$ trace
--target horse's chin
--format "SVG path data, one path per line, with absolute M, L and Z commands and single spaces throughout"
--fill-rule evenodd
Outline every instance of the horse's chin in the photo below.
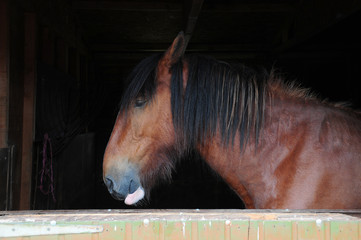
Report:
M 136 191 L 132 193 L 127 195 L 124 201 L 125 204 L 130 205 L 136 204 L 137 202 L 144 198 L 145 194 L 145 192 L 144 190 L 140 185 Z

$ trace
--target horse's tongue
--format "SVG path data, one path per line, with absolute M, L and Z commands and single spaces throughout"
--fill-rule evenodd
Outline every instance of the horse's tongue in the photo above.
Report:
M 136 203 L 144 197 L 145 193 L 143 188 L 141 187 L 139 187 L 134 193 L 130 194 L 128 194 L 124 202 L 126 203 L 124 204 L 131 205 Z

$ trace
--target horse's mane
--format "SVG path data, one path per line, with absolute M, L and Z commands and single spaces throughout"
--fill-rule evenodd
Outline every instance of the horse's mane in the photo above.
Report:
M 174 127 L 182 142 L 178 142 L 183 149 L 192 147 L 196 144 L 201 144 L 215 135 L 219 130 L 224 144 L 233 143 L 238 131 L 240 145 L 242 149 L 252 137 L 257 142 L 263 126 L 266 101 L 270 91 L 275 92 L 297 98 L 310 99 L 315 98 L 308 91 L 293 84 L 286 84 L 274 75 L 273 70 L 270 74 L 266 70 L 257 71 L 240 64 L 232 64 L 217 60 L 213 58 L 199 55 L 190 55 L 172 65 L 171 90 L 171 108 Z M 122 98 L 120 105 L 120 111 L 125 112 L 139 95 L 146 96 L 150 101 L 156 92 L 156 70 L 162 55 L 158 54 L 144 59 L 134 68 L 129 77 L 130 83 Z M 188 75 L 186 89 L 183 89 L 183 67 L 184 61 L 188 67 Z
M 188 78 L 185 92 L 183 88 L 182 73 L 182 60 L 173 66 L 172 71 L 171 96 L 173 123 L 178 134 L 182 134 L 182 138 L 184 146 L 193 146 L 198 143 L 203 143 L 209 138 L 214 136 L 219 129 L 224 143 L 234 142 L 234 138 L 238 130 L 239 133 L 241 147 L 245 145 L 248 141 L 250 136 L 255 136 L 256 143 L 257 142 L 264 117 L 263 115 L 265 106 L 266 86 L 266 81 L 270 76 L 265 72 L 257 72 L 252 69 L 240 64 L 232 64 L 220 61 L 210 57 L 195 55 L 190 55 L 184 59 L 188 66 Z

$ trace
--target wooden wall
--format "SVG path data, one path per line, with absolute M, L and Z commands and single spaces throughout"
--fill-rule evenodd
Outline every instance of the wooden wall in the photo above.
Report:
M 40 61 L 60 70 L 65 73 L 73 74 L 74 78 L 80 81 L 80 66 L 87 66 L 86 50 L 76 29 L 76 24 L 63 16 L 67 16 L 60 0 L 55 5 L 57 11 L 43 1 L 18 1 L 0 0 L 0 148 L 7 148 L 13 145 L 12 172 L 12 178 L 10 183 L 12 191 L 11 201 L 12 209 L 31 209 L 32 192 L 37 186 L 32 184 L 33 174 L 34 158 L 35 154 L 34 150 L 36 93 L 37 65 Z M 0 181 L 0 186 L 5 188 L 7 183 Z M 82 77 L 85 82 L 83 75 L 87 76 L 83 71 Z M 79 60 L 83 59 L 82 65 Z
M 8 69 L 8 127 L 7 145 L 13 147 L 13 157 L 11 160 L 13 168 L 11 169 L 13 178 L 12 178 L 10 183 L 12 190 L 12 194 L 11 198 L 13 201 L 12 206 L 16 209 L 20 209 L 20 198 L 21 178 L 22 158 L 21 160 L 22 144 L 23 109 L 24 83 L 24 16 L 21 9 L 13 5 L 13 1 L 8 1 L 8 11 L 7 9 L 8 19 L 9 35 L 8 42 L 9 40 L 8 50 L 9 54 Z
M 20 202 L 20 209 L 29 209 L 30 205 L 29 199 L 31 198 L 31 186 L 33 158 L 33 146 L 35 118 L 34 116 L 35 108 L 36 80 L 36 69 L 37 47 L 37 21 L 35 13 L 24 13 L 24 34 L 25 32 L 24 41 L 25 39 L 24 48 L 24 77 L 23 116 L 23 120 L 22 147 L 21 160 L 22 158 L 21 177 Z
M 9 40 L 9 29 L 8 22 L 9 24 L 8 15 L 8 2 L 4 0 L 0 0 L 0 148 L 7 148 L 8 120 L 8 76 L 9 54 L 8 50 Z

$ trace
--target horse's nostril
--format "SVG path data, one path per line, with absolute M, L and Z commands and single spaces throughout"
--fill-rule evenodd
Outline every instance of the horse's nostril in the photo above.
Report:
M 113 181 L 110 177 L 106 177 L 105 180 L 105 184 L 107 187 L 110 193 L 114 192 L 113 191 L 113 184 L 114 186 Z

